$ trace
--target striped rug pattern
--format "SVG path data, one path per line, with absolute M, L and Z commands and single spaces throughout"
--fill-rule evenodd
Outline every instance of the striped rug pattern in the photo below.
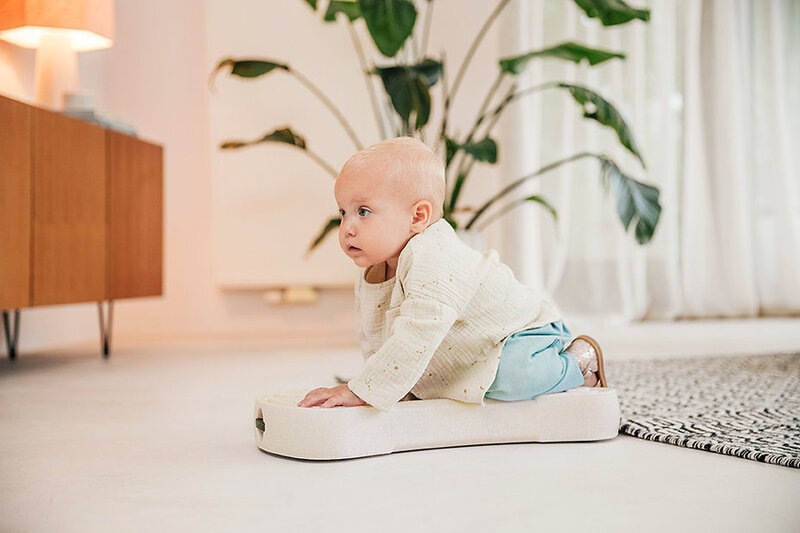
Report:
M 665 359 L 605 361 L 608 386 L 617 389 L 621 408 L 621 432 L 640 438 L 800 469 L 800 353 L 742 356 L 687 357 Z

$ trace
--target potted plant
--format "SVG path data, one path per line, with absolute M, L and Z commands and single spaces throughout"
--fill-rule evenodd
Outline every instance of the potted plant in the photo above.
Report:
M 627 176 L 610 156 L 600 153 L 582 152 L 551 163 L 512 182 L 476 208 L 460 206 L 460 193 L 475 164 L 497 164 L 499 147 L 490 132 L 503 112 L 515 101 L 528 95 L 547 90 L 566 90 L 583 112 L 584 117 L 614 130 L 621 144 L 645 167 L 644 159 L 621 113 L 605 98 L 590 88 L 558 81 L 550 81 L 519 90 L 516 78 L 534 59 L 546 57 L 595 65 L 610 60 L 625 58 L 624 54 L 568 42 L 499 59 L 496 76 L 469 132 L 464 138 L 457 138 L 447 128 L 450 108 L 467 66 L 488 29 L 510 0 L 500 0 L 476 36 L 450 88 L 445 75 L 445 58 L 428 57 L 426 49 L 434 0 L 424 1 L 427 17 L 423 32 L 421 50 L 415 38 L 419 13 L 413 0 L 330 0 L 322 17 L 323 23 L 348 23 L 368 88 L 371 104 L 383 138 L 407 135 L 422 137 L 422 129 L 428 124 L 433 102 L 432 88 L 439 84 L 442 90 L 443 111 L 435 148 L 444 154 L 447 181 L 444 216 L 456 230 L 471 230 L 484 227 L 501 215 L 525 202 L 537 202 L 555 216 L 557 211 L 542 196 L 515 197 L 521 185 L 558 167 L 583 158 L 595 158 L 599 163 L 602 182 L 615 196 L 618 216 L 626 231 L 633 223 L 635 238 L 639 244 L 647 243 L 652 237 L 660 217 L 659 189 Z M 280 72 L 294 76 L 327 106 L 341 124 L 358 150 L 364 146 L 346 119 L 325 94 L 303 75 L 288 64 L 271 59 L 230 57 L 221 59 L 212 73 L 212 78 L 225 69 L 233 76 L 252 79 Z M 649 10 L 632 8 L 620 0 L 574 0 L 587 16 L 599 19 L 604 26 L 623 24 L 633 20 L 649 21 Z M 336 179 L 337 171 L 310 149 L 305 137 L 288 127 L 281 127 L 253 140 L 227 140 L 220 145 L 223 150 L 239 149 L 263 143 L 284 143 L 303 151 Z M 385 58 L 395 58 L 406 46 L 412 62 L 397 61 L 384 66 L 368 65 L 353 25 L 365 23 L 372 43 Z M 312 250 L 341 222 L 338 213 L 325 223 L 308 251 Z M 388 131 L 379 112 L 383 105 L 395 120 L 394 131 Z M 373 89 L 369 76 L 378 76 L 385 91 L 382 99 Z M 512 83 L 502 96 L 491 105 L 502 82 L 510 78 Z M 303 0 L 316 12 L 319 8 L 317 0 Z M 490 218 L 489 209 L 496 204 L 501 206 Z

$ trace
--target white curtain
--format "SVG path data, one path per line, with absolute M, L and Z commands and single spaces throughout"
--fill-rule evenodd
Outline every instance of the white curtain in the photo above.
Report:
M 800 314 L 800 105 L 800 2 L 793 0 L 752 1 L 732 0 L 638 1 L 629 4 L 650 9 L 651 21 L 606 27 L 565 0 L 524 0 L 516 8 L 518 17 L 525 17 L 530 38 L 522 40 L 533 49 L 568 41 L 627 54 L 625 61 L 613 60 L 593 67 L 545 59 L 523 79 L 522 87 L 555 80 L 584 85 L 600 93 L 617 107 L 632 130 L 647 165 L 644 169 L 609 129 L 584 118 L 566 91 L 549 90 L 531 97 L 523 116 L 510 121 L 508 135 L 520 175 L 581 151 L 609 154 L 626 174 L 660 188 L 661 218 L 653 240 L 641 247 L 631 233 L 625 234 L 617 216 L 614 198 L 603 189 L 596 160 L 579 160 L 545 176 L 529 189 L 545 196 L 559 211 L 555 221 L 541 208 L 532 204 L 519 209 L 520 213 L 501 218 L 512 243 L 528 242 L 520 256 L 508 255 L 510 265 L 524 282 L 543 285 L 567 314 L 607 314 L 628 320 L 698 317 L 743 317 L 776 314 Z M 535 161 L 527 149 L 536 142 Z

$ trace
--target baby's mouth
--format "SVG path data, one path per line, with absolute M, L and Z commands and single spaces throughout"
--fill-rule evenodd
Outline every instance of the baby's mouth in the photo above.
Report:
M 353 246 L 349 246 L 348 249 L 348 251 L 352 252 L 361 251 L 359 248 Z

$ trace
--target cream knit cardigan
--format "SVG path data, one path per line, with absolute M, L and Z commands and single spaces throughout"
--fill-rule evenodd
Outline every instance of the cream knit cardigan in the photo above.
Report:
M 508 336 L 521 330 L 543 326 L 560 318 L 560 314 L 552 303 L 539 292 L 518 282 L 509 268 L 500 262 L 496 250 L 480 253 L 463 243 L 446 220 L 441 219 L 410 239 L 400 254 L 395 277 L 384 281 L 379 272 L 385 270 L 385 262 L 363 269 L 355 286 L 356 313 L 359 318 L 359 336 L 365 364 L 361 373 L 347 383 L 349 389 L 367 403 L 382 411 L 388 411 L 410 391 L 419 399 L 446 398 L 483 405 L 485 393 L 494 380 L 503 346 Z

